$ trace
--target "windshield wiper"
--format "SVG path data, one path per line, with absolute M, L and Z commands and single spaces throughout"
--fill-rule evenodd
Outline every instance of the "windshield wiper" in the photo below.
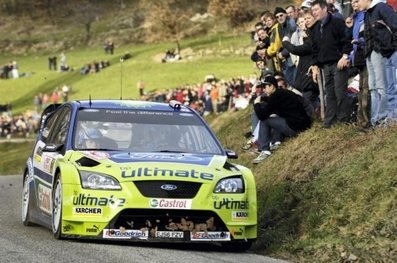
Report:
M 171 153 L 186 153 L 182 151 L 168 150 L 160 150 L 158 151 L 154 151 L 156 152 Z
M 80 149 L 78 150 L 87 151 L 119 151 L 118 149 L 114 149 L 100 148 L 83 148 L 85 149 Z

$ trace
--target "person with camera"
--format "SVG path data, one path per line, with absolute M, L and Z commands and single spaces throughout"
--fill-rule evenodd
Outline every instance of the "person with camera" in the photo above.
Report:
M 252 162 L 256 164 L 260 163 L 271 155 L 270 148 L 272 137 L 280 140 L 285 137 L 292 137 L 305 130 L 311 127 L 312 121 L 310 117 L 307 114 L 300 98 L 293 92 L 287 89 L 278 88 L 278 82 L 276 78 L 272 76 L 266 76 L 261 82 L 260 86 L 264 87 L 264 93 L 266 94 L 257 97 L 254 102 L 254 107 L 255 113 L 260 120 L 259 135 L 258 141 L 260 153 Z

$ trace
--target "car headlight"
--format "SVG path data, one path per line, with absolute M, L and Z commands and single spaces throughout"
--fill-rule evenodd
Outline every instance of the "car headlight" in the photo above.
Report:
M 227 178 L 220 180 L 217 184 L 215 188 L 214 193 L 243 193 L 245 189 L 244 190 L 244 185 L 243 181 L 241 177 L 235 177 L 231 178 Z
M 112 176 L 100 173 L 87 171 L 79 171 L 81 180 L 82 187 L 84 188 L 93 189 L 114 190 L 119 190 L 122 188 L 121 187 L 118 181 L 113 177 Z

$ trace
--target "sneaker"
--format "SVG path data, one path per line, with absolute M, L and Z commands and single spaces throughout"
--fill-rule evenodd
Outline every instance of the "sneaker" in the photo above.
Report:
M 270 146 L 270 151 L 272 151 L 276 150 L 281 146 L 281 142 L 279 141 L 277 141 L 273 143 L 270 143 L 269 148 Z
M 259 155 L 253 160 L 252 159 L 252 163 L 257 164 L 261 162 L 267 158 L 271 155 L 271 152 L 269 151 L 261 151 Z

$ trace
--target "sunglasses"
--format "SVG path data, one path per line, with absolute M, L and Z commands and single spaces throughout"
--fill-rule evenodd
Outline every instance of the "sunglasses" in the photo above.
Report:
M 284 15 L 285 14 L 281 14 L 276 16 L 277 19 L 283 17 Z

